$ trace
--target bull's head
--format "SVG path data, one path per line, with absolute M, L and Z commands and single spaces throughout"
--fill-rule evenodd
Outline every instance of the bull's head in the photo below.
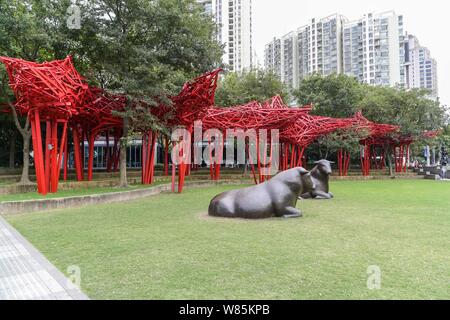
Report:
M 335 163 L 324 159 L 314 162 L 317 166 L 318 170 L 322 173 L 326 175 L 330 175 L 332 172 L 331 164 L 333 163 Z

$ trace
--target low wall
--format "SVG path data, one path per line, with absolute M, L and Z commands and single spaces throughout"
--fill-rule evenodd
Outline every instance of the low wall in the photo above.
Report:
M 42 199 L 18 201 L 10 201 L 0 202 L 0 215 L 27 213 L 35 212 L 58 209 L 70 208 L 83 206 L 104 203 L 109 203 L 133 200 L 142 198 L 158 194 L 162 192 L 167 192 L 171 190 L 171 184 L 165 184 L 143 189 L 118 192 L 92 195 L 68 197 L 64 198 Z M 205 181 L 185 182 L 185 189 L 198 188 L 219 185 L 239 185 L 249 183 L 249 181 L 243 180 L 231 180 L 227 181 L 218 181 L 220 182 Z

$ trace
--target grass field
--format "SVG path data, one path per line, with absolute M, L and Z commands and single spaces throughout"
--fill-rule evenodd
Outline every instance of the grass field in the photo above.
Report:
M 182 194 L 164 194 L 142 200 L 33 214 L 7 217 L 9 221 L 53 262 L 63 272 L 72 264 L 81 267 L 81 287 L 92 299 L 222 299 L 235 298 L 258 299 L 450 299 L 450 183 L 420 180 L 406 181 L 347 181 L 333 182 L 330 186 L 336 197 L 332 201 L 308 200 L 297 203 L 304 213 L 304 218 L 290 220 L 272 219 L 261 221 L 229 220 L 206 217 L 209 200 L 218 193 L 233 187 L 187 190 Z M 381 269 L 381 290 L 367 289 L 367 267 L 375 265 Z

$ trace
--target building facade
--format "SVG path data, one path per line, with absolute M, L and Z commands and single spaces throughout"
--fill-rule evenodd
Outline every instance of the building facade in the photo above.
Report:
M 217 38 L 218 42 L 224 45 L 224 52 L 223 61 L 227 66 L 230 71 L 235 71 L 239 72 L 245 70 L 252 69 L 254 62 L 252 31 L 253 26 L 252 17 L 252 0 L 197 0 L 204 8 L 205 12 L 210 15 L 215 22 L 217 27 Z
M 280 79 L 291 87 L 296 88 L 304 78 L 313 73 L 327 75 L 335 73 L 340 74 L 345 74 L 356 77 L 359 81 L 375 85 L 406 86 L 405 61 L 406 57 L 404 41 L 403 16 L 395 14 L 392 10 L 388 12 L 375 14 L 370 13 L 357 20 L 350 21 L 342 15 L 336 14 L 320 19 L 312 19 L 308 24 L 289 34 L 279 39 L 276 38 L 266 46 L 266 52 L 265 67 L 273 70 L 280 75 Z M 280 53 L 275 56 L 274 49 L 279 43 Z M 294 49 L 291 49 L 291 42 L 295 42 Z
M 377 14 L 368 13 L 361 19 L 345 23 L 343 27 L 343 66 L 345 74 L 354 76 L 360 81 L 370 84 L 395 86 L 396 85 L 404 86 L 405 82 L 405 71 L 404 66 L 405 60 L 403 28 L 403 17 L 396 14 L 392 11 L 383 13 Z
M 301 27 L 297 30 L 287 34 L 280 39 L 275 38 L 272 42 L 266 45 L 265 52 L 265 67 L 272 70 L 277 74 L 279 74 L 282 81 L 293 88 L 297 87 L 302 79 L 313 73 L 319 73 L 325 75 L 342 72 L 342 45 L 341 34 L 342 26 L 346 19 L 341 15 L 336 14 L 322 19 L 313 19 L 306 25 Z
M 437 63 L 431 56 L 430 50 L 428 48 L 421 46 L 417 38 L 412 35 L 407 35 L 405 38 L 405 70 L 406 86 L 409 88 L 422 88 L 430 90 L 430 95 L 433 99 L 438 97 Z
M 267 69 L 269 69 L 281 79 L 282 78 L 281 67 L 281 63 L 283 59 L 281 57 L 282 52 L 281 47 L 281 39 L 274 38 L 273 41 L 266 45 L 265 49 L 264 64 L 265 65 Z

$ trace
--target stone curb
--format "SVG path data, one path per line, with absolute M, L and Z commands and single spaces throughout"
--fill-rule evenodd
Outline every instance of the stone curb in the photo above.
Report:
M 148 188 L 119 192 L 115 192 L 82 196 L 77 196 L 61 198 L 43 199 L 16 201 L 10 201 L 0 202 L 0 215 L 6 215 L 15 214 L 36 212 L 59 209 L 79 207 L 84 206 L 97 204 L 118 202 L 138 199 L 158 194 L 164 192 L 171 191 L 171 184 L 164 184 Z M 185 182 L 185 188 L 195 188 L 219 185 L 238 185 L 251 183 L 250 181 L 242 180 L 230 180 L 228 181 L 219 181 L 217 182 L 205 181 Z

